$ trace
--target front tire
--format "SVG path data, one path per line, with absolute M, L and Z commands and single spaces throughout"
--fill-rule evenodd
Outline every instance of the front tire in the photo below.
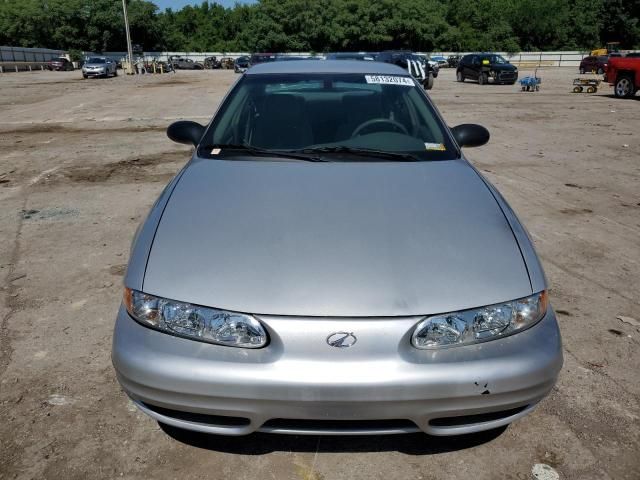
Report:
M 616 97 L 621 98 L 629 98 L 635 96 L 635 88 L 633 80 L 630 76 L 622 76 L 617 79 L 614 88 L 614 92 Z
M 424 82 L 423 85 L 425 90 L 430 90 L 433 88 L 434 82 L 434 76 L 430 73 L 429 73 L 427 78 Z
M 486 73 L 482 73 L 482 71 L 479 75 L 478 80 L 479 85 L 484 85 L 488 83 L 488 77 Z
M 604 74 L 604 69 L 600 67 L 600 68 L 597 69 L 597 74 L 601 75 Z
M 458 70 L 456 76 L 458 82 L 464 82 L 465 80 L 465 78 L 462 72 L 463 71 Z

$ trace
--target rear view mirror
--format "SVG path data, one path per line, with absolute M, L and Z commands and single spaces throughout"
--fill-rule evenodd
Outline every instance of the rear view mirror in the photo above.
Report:
M 485 127 L 475 124 L 461 124 L 451 129 L 454 137 L 456 140 L 460 147 L 477 147 L 486 144 L 490 138 L 490 133 Z
M 173 141 L 179 143 L 190 145 L 197 146 L 205 130 L 205 127 L 198 123 L 191 121 L 177 121 L 170 125 L 167 130 L 167 136 Z

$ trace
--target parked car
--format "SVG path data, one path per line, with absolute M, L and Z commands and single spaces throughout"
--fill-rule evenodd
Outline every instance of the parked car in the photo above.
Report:
M 433 68 L 425 59 L 410 51 L 400 50 L 396 51 L 384 51 L 379 53 L 375 59 L 378 62 L 390 63 L 398 66 L 406 70 L 423 85 L 426 90 L 433 88 L 434 80 L 438 73 Z
M 353 60 L 374 61 L 377 53 L 367 52 L 332 52 L 325 55 L 325 60 Z
M 561 340 L 542 267 L 524 227 L 498 191 L 466 160 L 461 148 L 486 144 L 490 132 L 478 125 L 465 124 L 449 129 L 429 97 L 406 70 L 391 64 L 359 61 L 271 62 L 253 66 L 238 80 L 207 127 L 191 121 L 176 122 L 166 130 L 170 139 L 196 147 L 192 158 L 164 190 L 135 236 L 125 279 L 123 301 L 117 315 L 111 355 L 118 381 L 137 407 L 161 423 L 188 430 L 240 436 L 256 431 L 292 434 L 384 434 L 422 431 L 435 435 L 454 435 L 498 428 L 526 415 L 552 390 L 563 362 Z
M 211 57 L 206 57 L 204 60 L 204 68 L 207 69 L 218 69 L 222 68 L 222 64 L 221 63 L 217 58 L 216 56 L 209 56 Z
M 423 54 L 416 54 L 423 62 L 423 64 L 428 64 L 432 73 L 434 78 L 438 78 L 437 77 L 439 73 L 440 66 L 438 62 L 432 59 L 427 55 Z
M 437 62 L 438 66 L 441 68 L 445 67 L 445 68 L 449 66 L 449 64 L 447 58 L 443 56 L 439 55 L 435 56 L 430 56 L 430 60 Z
M 447 61 L 449 68 L 457 68 L 459 64 L 461 57 L 460 55 L 450 55 L 447 59 Z
M 488 84 L 490 80 L 496 84 L 505 84 L 514 85 L 518 78 L 518 71 L 517 67 L 511 64 L 500 55 L 492 53 L 477 53 L 463 56 L 458 65 L 456 74 L 458 83 L 470 79 L 477 80 L 480 85 Z
M 276 61 L 276 53 L 255 53 L 250 56 L 250 65 L 256 65 L 261 63 L 272 62 Z
M 82 67 L 83 78 L 94 77 L 101 77 L 116 76 L 118 75 L 116 62 L 107 57 L 89 57 L 85 62 Z
M 609 59 L 609 55 L 601 55 L 599 56 L 588 56 L 582 59 L 579 68 L 579 72 L 582 74 L 593 72 L 600 74 L 604 74 L 605 70 L 606 70 Z
M 241 56 L 237 58 L 236 58 L 234 62 L 234 71 L 237 73 L 244 73 L 250 66 L 250 58 L 247 56 Z
M 610 58 L 609 62 L 606 68 L 605 80 L 614 87 L 614 93 L 617 98 L 629 98 L 634 97 L 637 91 L 640 90 L 640 58 L 627 56 L 623 57 Z
M 69 59 L 62 57 L 54 58 L 47 62 L 47 70 L 64 71 L 70 71 L 74 70 L 73 63 L 68 60 Z
M 179 56 L 170 56 L 169 61 L 172 65 L 174 69 L 196 70 L 200 70 L 204 69 L 204 64 L 197 62 L 192 59 Z

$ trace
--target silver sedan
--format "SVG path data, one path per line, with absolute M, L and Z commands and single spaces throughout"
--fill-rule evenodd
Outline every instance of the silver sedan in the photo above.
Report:
M 164 190 L 136 234 L 125 280 L 124 299 L 116 317 L 112 361 L 123 389 L 140 409 L 163 424 L 209 433 L 243 436 L 254 431 L 301 434 L 385 434 L 421 431 L 434 435 L 456 435 L 501 427 L 531 412 L 553 387 L 563 362 L 559 329 L 549 301 L 545 276 L 528 234 L 502 196 L 464 157 L 460 148 L 483 145 L 490 135 L 482 126 L 466 124 L 449 129 L 425 92 L 407 71 L 390 64 L 348 61 L 292 61 L 260 64 L 248 70 L 234 86 L 207 127 L 186 120 L 172 124 L 167 133 L 172 140 L 196 146 L 193 157 Z

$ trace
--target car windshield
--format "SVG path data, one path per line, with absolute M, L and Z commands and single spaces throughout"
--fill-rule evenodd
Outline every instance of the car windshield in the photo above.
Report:
M 106 63 L 106 59 L 97 57 L 91 57 L 87 62 L 87 63 L 94 64 L 101 64 Z
M 200 142 L 205 155 L 207 147 L 221 145 L 237 145 L 275 151 L 298 151 L 312 149 L 324 152 L 340 150 L 344 157 L 349 157 L 346 149 L 374 150 L 380 152 L 408 154 L 418 160 L 458 159 L 458 150 L 451 142 L 443 124 L 421 88 L 410 77 L 394 75 L 336 74 L 260 74 L 245 76 L 231 92 Z

